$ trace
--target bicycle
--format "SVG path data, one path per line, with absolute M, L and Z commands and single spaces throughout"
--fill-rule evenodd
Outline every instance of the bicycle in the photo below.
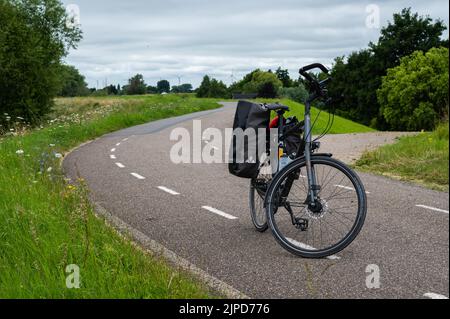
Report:
M 290 158 L 291 162 L 284 167 L 279 167 L 272 176 L 265 174 L 251 181 L 249 198 L 252 221 L 258 231 L 263 232 L 270 228 L 277 242 L 288 251 L 298 256 L 306 258 L 322 258 L 332 256 L 346 248 L 358 235 L 363 226 L 367 212 L 367 200 L 364 186 L 356 173 L 344 163 L 333 158 L 331 154 L 317 152 L 320 147 L 319 140 L 329 132 L 334 121 L 330 119 L 323 133 L 313 140 L 312 131 L 319 115 L 311 124 L 311 104 L 316 100 L 327 98 L 327 84 L 331 81 L 331 77 L 321 81 L 317 80 L 307 72 L 318 67 L 325 75 L 329 73 L 327 68 L 321 64 L 315 63 L 300 69 L 300 73 L 309 83 L 311 94 L 305 104 L 304 127 L 302 141 L 297 152 Z M 289 107 L 278 104 L 264 105 L 268 110 L 277 112 L 278 120 L 279 157 L 286 157 L 285 113 L 289 111 Z M 267 162 L 261 165 L 260 171 Z M 266 158 L 270 157 L 269 151 Z

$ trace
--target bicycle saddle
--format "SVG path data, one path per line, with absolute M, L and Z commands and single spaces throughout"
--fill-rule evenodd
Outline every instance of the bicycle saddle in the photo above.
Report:
M 273 111 L 288 111 L 290 110 L 288 106 L 283 105 L 276 103 L 278 104 L 266 104 L 262 105 L 268 110 Z

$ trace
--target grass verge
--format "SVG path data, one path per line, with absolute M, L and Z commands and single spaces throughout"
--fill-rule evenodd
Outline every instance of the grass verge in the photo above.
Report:
M 382 147 L 374 151 L 366 152 L 361 159 L 356 162 L 356 168 L 360 170 L 376 173 L 402 180 L 414 182 L 432 189 L 444 191 L 449 191 L 449 123 L 441 124 L 434 132 L 425 133 L 424 132 L 414 136 L 400 138 L 396 144 L 388 145 Z
M 111 98 L 59 99 L 53 117 L 39 129 L 0 139 L 0 298 L 211 298 L 207 289 L 185 273 L 178 271 L 159 258 L 149 256 L 121 237 L 100 218 L 96 217 L 87 197 L 87 192 L 82 180 L 80 186 L 68 185 L 60 169 L 61 154 L 80 144 L 109 132 L 159 119 L 218 107 L 214 100 L 171 95 L 167 96 L 149 96 L 137 98 Z M 73 283 L 73 270 L 65 267 L 75 264 L 80 268 L 80 289 L 67 289 L 66 280 Z

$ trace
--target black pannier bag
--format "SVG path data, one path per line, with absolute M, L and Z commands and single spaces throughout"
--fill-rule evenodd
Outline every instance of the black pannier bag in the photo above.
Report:
M 256 141 L 251 138 L 246 138 L 242 141 L 237 141 L 237 137 L 233 135 L 233 140 L 231 144 L 230 157 L 229 172 L 233 175 L 243 178 L 247 178 L 251 179 L 257 177 L 260 164 L 258 153 L 259 154 L 266 151 L 264 146 L 264 150 L 258 149 L 256 151 L 256 158 L 249 157 L 249 145 L 253 145 L 256 146 L 260 144 L 258 139 L 263 137 L 258 137 L 258 130 L 262 128 L 266 129 L 266 134 L 263 146 L 266 145 L 270 118 L 270 111 L 264 108 L 262 105 L 246 101 L 241 101 L 238 103 L 233 126 L 233 131 L 240 128 L 244 131 L 248 129 L 253 129 L 255 132 Z M 238 147 L 241 144 L 244 143 L 244 147 Z M 245 160 L 243 162 L 237 159 L 240 158 Z

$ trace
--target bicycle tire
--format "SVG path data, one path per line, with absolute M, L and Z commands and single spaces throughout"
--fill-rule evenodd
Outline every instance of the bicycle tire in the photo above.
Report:
M 254 226 L 257 231 L 262 233 L 268 231 L 268 225 L 266 217 L 264 205 L 266 199 L 260 195 L 254 186 L 252 181 L 250 185 L 249 198 L 249 203 L 251 215 L 252 222 Z M 261 217 L 262 214 L 263 220 Z
M 345 164 L 335 159 L 325 156 L 313 155 L 311 161 L 312 166 L 320 164 L 328 165 L 342 172 L 352 183 L 358 199 L 358 206 L 357 217 L 352 227 L 345 237 L 333 245 L 324 249 L 313 250 L 304 248 L 299 245 L 294 244 L 292 240 L 288 240 L 280 231 L 274 218 L 278 208 L 278 203 L 275 205 L 272 203 L 276 202 L 276 197 L 284 180 L 292 173 L 300 170 L 306 166 L 306 162 L 304 158 L 298 159 L 287 166 L 274 178 L 266 194 L 266 212 L 268 224 L 277 242 L 286 250 L 295 255 L 305 258 L 325 258 L 336 254 L 350 245 L 358 235 L 363 227 L 367 212 L 367 198 L 364 186 L 356 173 Z M 273 206 L 277 206 L 276 211 Z

